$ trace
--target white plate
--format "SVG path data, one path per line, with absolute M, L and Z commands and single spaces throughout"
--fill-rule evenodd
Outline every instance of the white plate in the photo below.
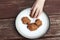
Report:
M 44 35 L 47 31 L 49 27 L 49 19 L 47 15 L 45 14 L 47 13 L 42 12 L 38 18 L 42 21 L 42 25 L 36 30 L 34 31 L 30 31 L 27 27 L 27 25 L 22 23 L 21 19 L 23 18 L 21 17 L 27 17 L 31 20 L 31 24 L 33 22 L 35 22 L 36 18 L 32 18 L 28 15 L 30 15 L 30 10 L 32 9 L 28 8 L 24 10 L 19 13 L 16 19 L 16 22 L 15 23 L 17 31 L 23 36 L 30 39 L 38 38 Z

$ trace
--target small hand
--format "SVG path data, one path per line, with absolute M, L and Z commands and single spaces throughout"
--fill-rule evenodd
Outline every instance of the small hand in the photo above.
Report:
M 36 1 L 32 7 L 31 10 L 30 16 L 34 18 L 37 18 L 41 12 L 42 12 L 45 0 L 36 0 Z

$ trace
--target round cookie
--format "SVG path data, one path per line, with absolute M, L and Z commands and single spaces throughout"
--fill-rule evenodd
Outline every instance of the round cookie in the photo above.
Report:
M 23 17 L 22 20 L 23 24 L 30 24 L 30 19 L 27 17 Z
M 32 23 L 28 25 L 27 28 L 31 31 L 33 31 L 37 29 L 39 27 L 34 23 Z
M 39 19 L 38 18 L 35 22 L 35 23 L 37 26 L 41 26 L 42 25 L 42 21 Z

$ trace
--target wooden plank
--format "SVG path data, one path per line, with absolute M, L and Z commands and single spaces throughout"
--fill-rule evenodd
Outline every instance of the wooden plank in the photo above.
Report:
M 29 0 L 0 0 L 0 18 L 11 18 L 16 17 L 16 16 L 21 10 L 29 7 L 33 4 L 34 0 L 33 1 Z
M 60 36 L 60 15 L 51 15 L 49 16 L 50 18 L 50 29 L 49 32 L 44 36 Z
M 60 0 L 46 0 L 44 8 L 44 11 L 48 12 L 47 13 L 47 14 L 52 15 L 57 14 L 55 15 L 60 15 Z
M 0 0 L 0 18 L 15 18 L 20 11 L 26 8 L 31 7 L 32 7 L 32 6 L 35 1 L 36 0 Z M 60 15 L 60 0 L 46 0 L 45 7 L 44 5 L 44 10 L 47 14 L 52 15 L 57 14 L 55 15 Z
M 47 38 L 37 39 L 33 39 L 36 40 L 60 40 L 60 37 L 53 37 L 51 38 Z M 24 39 L 26 38 L 22 39 L 24 38 L 19 38 L 17 39 L 4 39 L 7 40 L 31 40 L 29 39 Z
M 19 34 L 16 29 L 15 27 L 14 20 L 15 22 L 15 18 L 10 18 L 12 19 L 0 19 L 0 39 L 17 39 L 15 40 L 20 39 L 26 39 L 20 35 Z M 51 40 L 54 40 L 56 36 L 57 37 L 58 37 L 59 40 L 60 38 L 60 15 L 51 15 L 49 16 L 50 20 L 50 23 L 51 21 L 49 32 L 48 30 L 47 34 L 44 35 L 41 39 L 47 38 L 44 40 L 47 40 L 51 38 Z M 57 38 L 55 39 L 57 40 Z
M 38 39 L 36 40 L 60 40 L 60 37 L 54 37 L 50 38 L 46 38 Z

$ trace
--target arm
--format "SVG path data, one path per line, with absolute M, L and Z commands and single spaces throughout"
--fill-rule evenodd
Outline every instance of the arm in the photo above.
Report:
M 30 13 L 31 17 L 32 17 L 36 18 L 36 16 L 37 18 L 42 11 L 43 11 L 43 7 L 45 2 L 45 0 L 36 0 L 36 1 L 33 5 L 31 9 L 31 15 Z

